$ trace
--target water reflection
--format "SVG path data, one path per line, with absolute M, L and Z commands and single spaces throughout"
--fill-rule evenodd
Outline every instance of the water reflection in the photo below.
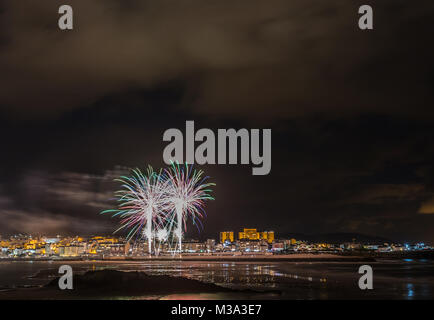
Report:
M 434 299 L 434 263 L 430 261 L 411 261 L 397 260 L 393 261 L 376 262 L 372 265 L 374 270 L 374 290 L 359 290 L 357 283 L 360 276 L 357 272 L 359 265 L 355 263 L 311 263 L 271 262 L 251 262 L 243 261 L 239 262 L 179 261 L 130 261 L 116 262 L 104 261 L 82 262 L 71 262 L 75 274 L 83 273 L 90 270 L 112 269 L 122 271 L 141 271 L 151 275 L 165 275 L 182 277 L 198 280 L 236 289 L 250 289 L 263 292 L 268 291 L 278 292 L 279 298 L 298 299 L 371 299 L 381 298 L 416 299 Z M 21 285 L 46 283 L 54 276 L 58 276 L 57 269 L 63 262 L 38 262 L 32 263 L 16 263 L 0 264 L 0 286 L 10 286 L 15 283 Z
M 413 299 L 414 295 L 414 285 L 412 283 L 408 283 L 407 286 L 407 298 L 409 299 Z

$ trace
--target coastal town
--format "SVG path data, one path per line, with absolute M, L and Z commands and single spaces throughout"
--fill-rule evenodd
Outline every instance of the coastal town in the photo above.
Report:
M 242 256 L 251 255 L 264 256 L 301 253 L 347 254 L 356 253 L 387 253 L 424 252 L 433 250 L 433 247 L 421 242 L 415 243 L 366 243 L 358 242 L 354 239 L 350 242 L 337 243 L 311 242 L 301 239 L 290 238 L 286 239 L 275 237 L 274 231 L 261 231 L 246 228 L 239 232 L 236 238 L 233 231 L 221 231 L 219 239 L 208 239 L 204 241 L 185 239 L 182 244 L 182 251 L 172 249 L 169 243 L 163 241 L 154 243 L 152 254 L 160 256 L 170 256 L 175 254 L 209 256 Z M 35 258 L 54 259 L 71 258 L 94 259 L 120 259 L 150 256 L 148 242 L 145 240 L 127 241 L 124 237 L 104 236 L 92 236 L 88 237 L 74 236 L 63 236 L 59 235 L 54 237 L 42 236 L 35 236 L 27 234 L 19 234 L 8 237 L 0 237 L 0 259 L 15 258 Z

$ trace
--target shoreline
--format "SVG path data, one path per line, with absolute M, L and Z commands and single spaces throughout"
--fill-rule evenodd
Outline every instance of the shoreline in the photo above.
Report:
M 283 254 L 270 255 L 268 254 L 229 254 L 185 253 L 181 255 L 137 256 L 110 256 L 108 257 L 99 255 L 90 257 L 86 256 L 80 257 L 73 256 L 69 257 L 17 257 L 13 258 L 9 257 L 0 257 L 0 262 L 12 262 L 21 261 L 25 262 L 36 261 L 47 261 L 60 262 L 65 261 L 88 262 L 95 261 L 120 262 L 145 261 L 149 262 L 154 261 L 171 261 L 175 262 L 190 261 L 206 261 L 255 262 L 268 262 L 272 261 L 289 262 L 374 262 L 378 259 L 389 259 L 393 260 L 398 259 L 434 259 L 434 251 L 425 251 L 423 252 L 397 252 L 379 253 L 357 252 L 350 254 L 320 253 L 305 253 Z
M 154 261 L 171 261 L 175 262 L 190 261 L 209 261 L 222 262 L 226 261 L 237 262 L 268 262 L 272 261 L 287 262 L 374 262 L 376 261 L 374 257 L 359 256 L 347 256 L 332 254 L 304 254 L 272 255 L 200 255 L 184 254 L 181 256 L 177 255 L 173 256 L 151 256 L 129 257 L 67 257 L 51 258 L 47 257 L 39 258 L 0 258 L 0 261 L 21 261 L 25 262 L 36 261 L 46 261 L 61 262 L 65 261 L 74 262 L 89 262 L 93 261 L 124 262 L 145 261 L 149 262 Z

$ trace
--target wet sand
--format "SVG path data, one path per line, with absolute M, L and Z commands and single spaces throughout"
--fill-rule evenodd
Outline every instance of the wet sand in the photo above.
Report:
M 269 299 L 273 297 L 278 298 L 279 292 L 275 291 L 263 292 L 256 292 L 252 290 L 235 290 L 196 280 L 162 275 L 148 275 L 143 272 L 125 272 L 113 270 L 103 270 L 99 271 L 89 271 L 82 275 L 74 276 L 73 289 L 69 290 L 60 290 L 58 283 L 60 278 L 55 278 L 46 285 L 40 287 L 30 288 L 19 288 L 0 291 L 0 300 L 48 300 L 52 299 L 61 300 L 112 299 L 174 299 L 172 298 L 181 299 L 199 295 L 206 299 L 212 297 L 219 299 L 223 297 L 231 298 L 258 299 L 268 294 Z

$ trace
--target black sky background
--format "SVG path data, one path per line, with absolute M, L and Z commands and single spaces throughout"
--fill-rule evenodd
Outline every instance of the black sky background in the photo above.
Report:
M 276 234 L 354 232 L 406 241 L 420 240 L 434 242 L 434 111 L 434 71 L 432 38 L 434 7 L 431 1 L 388 1 L 366 3 L 358 1 L 208 1 L 69 0 L 75 14 L 74 31 L 62 32 L 57 27 L 58 1 L 45 0 L 39 1 L 0 1 L 0 118 L 1 156 L 0 175 L 0 235 L 20 232 L 54 234 L 107 234 L 115 230 L 116 220 L 98 213 L 114 205 L 110 200 L 118 186 L 112 180 L 128 167 L 163 166 L 163 132 L 171 127 L 185 130 L 185 120 L 194 120 L 196 128 L 272 128 L 272 168 L 269 176 L 252 176 L 250 165 L 208 165 L 202 167 L 216 185 L 214 192 L 216 200 L 207 204 L 207 216 L 200 234 L 189 224 L 188 234 L 192 237 L 216 237 L 219 231 L 252 227 L 275 230 Z M 357 28 L 358 6 L 370 3 L 374 9 L 374 31 L 362 31 Z

